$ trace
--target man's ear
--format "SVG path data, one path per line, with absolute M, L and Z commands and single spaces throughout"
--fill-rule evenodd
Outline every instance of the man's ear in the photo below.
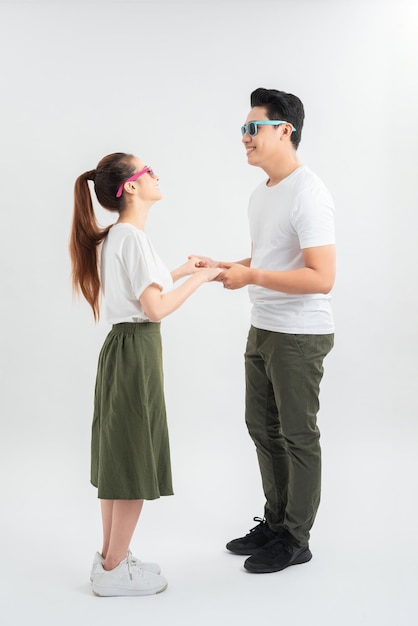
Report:
M 286 137 L 287 138 L 291 136 L 293 131 L 293 128 L 291 124 L 289 122 L 288 124 L 284 124 L 281 126 L 282 130 L 282 136 Z

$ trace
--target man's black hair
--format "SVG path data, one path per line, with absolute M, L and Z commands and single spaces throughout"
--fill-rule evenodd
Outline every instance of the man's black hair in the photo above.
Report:
M 251 93 L 251 107 L 265 107 L 267 117 L 272 120 L 282 120 L 291 123 L 296 129 L 291 136 L 291 140 L 295 148 L 298 148 L 301 138 L 301 132 L 303 127 L 304 115 L 304 109 L 303 104 L 299 98 L 295 95 L 274 89 L 258 88 Z

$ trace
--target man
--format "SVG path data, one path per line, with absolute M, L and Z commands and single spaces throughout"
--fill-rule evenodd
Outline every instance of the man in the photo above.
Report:
M 335 277 L 334 205 L 331 196 L 319 178 L 299 160 L 296 151 L 300 141 L 304 117 L 303 103 L 295 96 L 278 90 L 258 88 L 251 95 L 251 109 L 241 130 L 249 164 L 263 169 L 268 178 L 255 189 L 249 202 L 249 219 L 252 242 L 251 257 L 235 263 L 219 263 L 225 270 L 219 278 L 227 289 L 237 289 L 248 285 L 252 304 L 251 323 L 245 355 L 246 387 L 246 423 L 256 448 L 266 502 L 263 519 L 253 518 L 260 523 L 245 536 L 231 541 L 225 546 L 233 553 L 249 556 L 243 566 L 252 573 L 265 573 L 283 570 L 288 566 L 308 562 L 312 557 L 308 542 L 320 499 L 321 463 L 320 435 L 316 419 L 319 408 L 319 389 L 323 371 L 323 360 L 333 346 L 334 328 L 329 296 Z

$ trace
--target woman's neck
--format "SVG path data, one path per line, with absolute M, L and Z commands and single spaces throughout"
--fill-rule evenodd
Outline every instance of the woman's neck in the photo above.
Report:
M 126 206 L 120 214 L 118 219 L 116 223 L 128 223 L 132 225 L 141 230 L 144 230 L 146 221 L 151 204 L 147 203 L 147 205 L 141 203 L 141 205 L 130 205 Z

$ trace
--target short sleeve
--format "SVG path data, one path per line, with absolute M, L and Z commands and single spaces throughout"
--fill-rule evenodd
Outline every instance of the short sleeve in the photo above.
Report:
M 133 296 L 138 299 L 146 288 L 152 284 L 157 284 L 162 290 L 167 280 L 168 269 L 166 270 L 152 248 L 151 244 L 147 237 L 132 233 L 124 240 L 121 252 L 122 262 L 132 289 Z
M 301 249 L 319 246 L 335 244 L 335 209 L 333 200 L 331 195 L 324 185 L 315 185 L 304 190 L 298 195 L 295 207 L 292 216 L 292 224 L 296 231 L 298 236 Z

